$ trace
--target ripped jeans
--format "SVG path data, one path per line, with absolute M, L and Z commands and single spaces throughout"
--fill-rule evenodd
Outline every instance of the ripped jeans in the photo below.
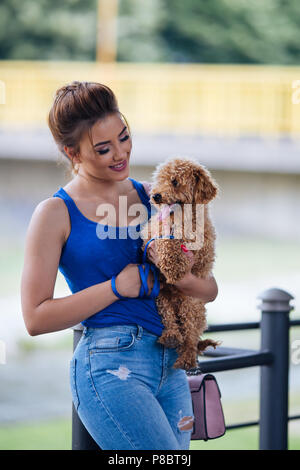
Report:
M 73 403 L 82 422 L 97 444 L 104 450 L 188 450 L 193 427 L 193 412 L 191 396 L 186 374 L 183 369 L 171 368 L 178 356 L 175 348 L 167 348 L 157 342 L 158 336 L 139 325 L 119 325 L 100 328 L 85 327 L 81 338 L 74 352 L 70 366 L 70 380 Z

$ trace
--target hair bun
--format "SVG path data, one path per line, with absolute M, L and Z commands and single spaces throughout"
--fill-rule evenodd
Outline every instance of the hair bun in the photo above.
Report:
M 74 81 L 70 84 L 68 84 L 63 86 L 56 91 L 55 95 L 55 99 L 61 98 L 61 97 L 66 95 L 68 92 L 77 90 L 78 89 L 81 87 L 82 83 L 78 81 Z

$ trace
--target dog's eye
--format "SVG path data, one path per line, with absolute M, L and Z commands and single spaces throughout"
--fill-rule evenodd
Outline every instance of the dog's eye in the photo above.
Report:
M 176 187 L 178 185 L 178 181 L 174 178 L 172 181 L 173 186 Z

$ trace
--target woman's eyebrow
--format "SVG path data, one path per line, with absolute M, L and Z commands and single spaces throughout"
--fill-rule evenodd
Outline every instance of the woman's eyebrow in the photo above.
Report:
M 107 141 L 99 142 L 94 145 L 95 148 L 96 146 L 106 144 L 110 142 L 109 140 Z M 125 126 L 119 134 L 118 136 L 119 136 L 123 133 L 127 126 Z

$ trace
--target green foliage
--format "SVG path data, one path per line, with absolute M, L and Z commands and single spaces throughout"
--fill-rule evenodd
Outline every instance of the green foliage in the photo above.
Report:
M 300 3 L 296 0 L 287 1 L 283 0 L 223 0 L 184 0 L 161 0 L 168 13 L 167 20 L 160 32 L 168 48 L 168 57 L 171 62 L 205 62 L 228 63 L 248 63 L 291 64 L 299 62 L 300 56 L 300 47 L 298 39 L 298 32 L 300 21 Z
M 298 34 L 300 23 L 300 2 L 296 0 L 132 0 L 119 0 L 118 31 L 118 61 L 146 62 L 223 63 L 298 64 L 300 59 L 300 44 L 298 40 Z M 0 0 L 0 59 L 39 60 L 95 60 L 96 54 L 97 8 L 97 0 L 10 0 Z
M 0 7 L 0 59 L 27 60 L 94 60 L 96 39 L 96 0 L 65 0 L 61 1 L 57 0 L 1 0 Z
M 120 0 L 119 5 L 118 32 L 118 55 L 117 57 L 119 61 L 139 62 L 153 62 L 166 61 L 165 56 L 168 50 L 168 46 L 161 32 L 166 24 L 168 13 L 161 0 Z

